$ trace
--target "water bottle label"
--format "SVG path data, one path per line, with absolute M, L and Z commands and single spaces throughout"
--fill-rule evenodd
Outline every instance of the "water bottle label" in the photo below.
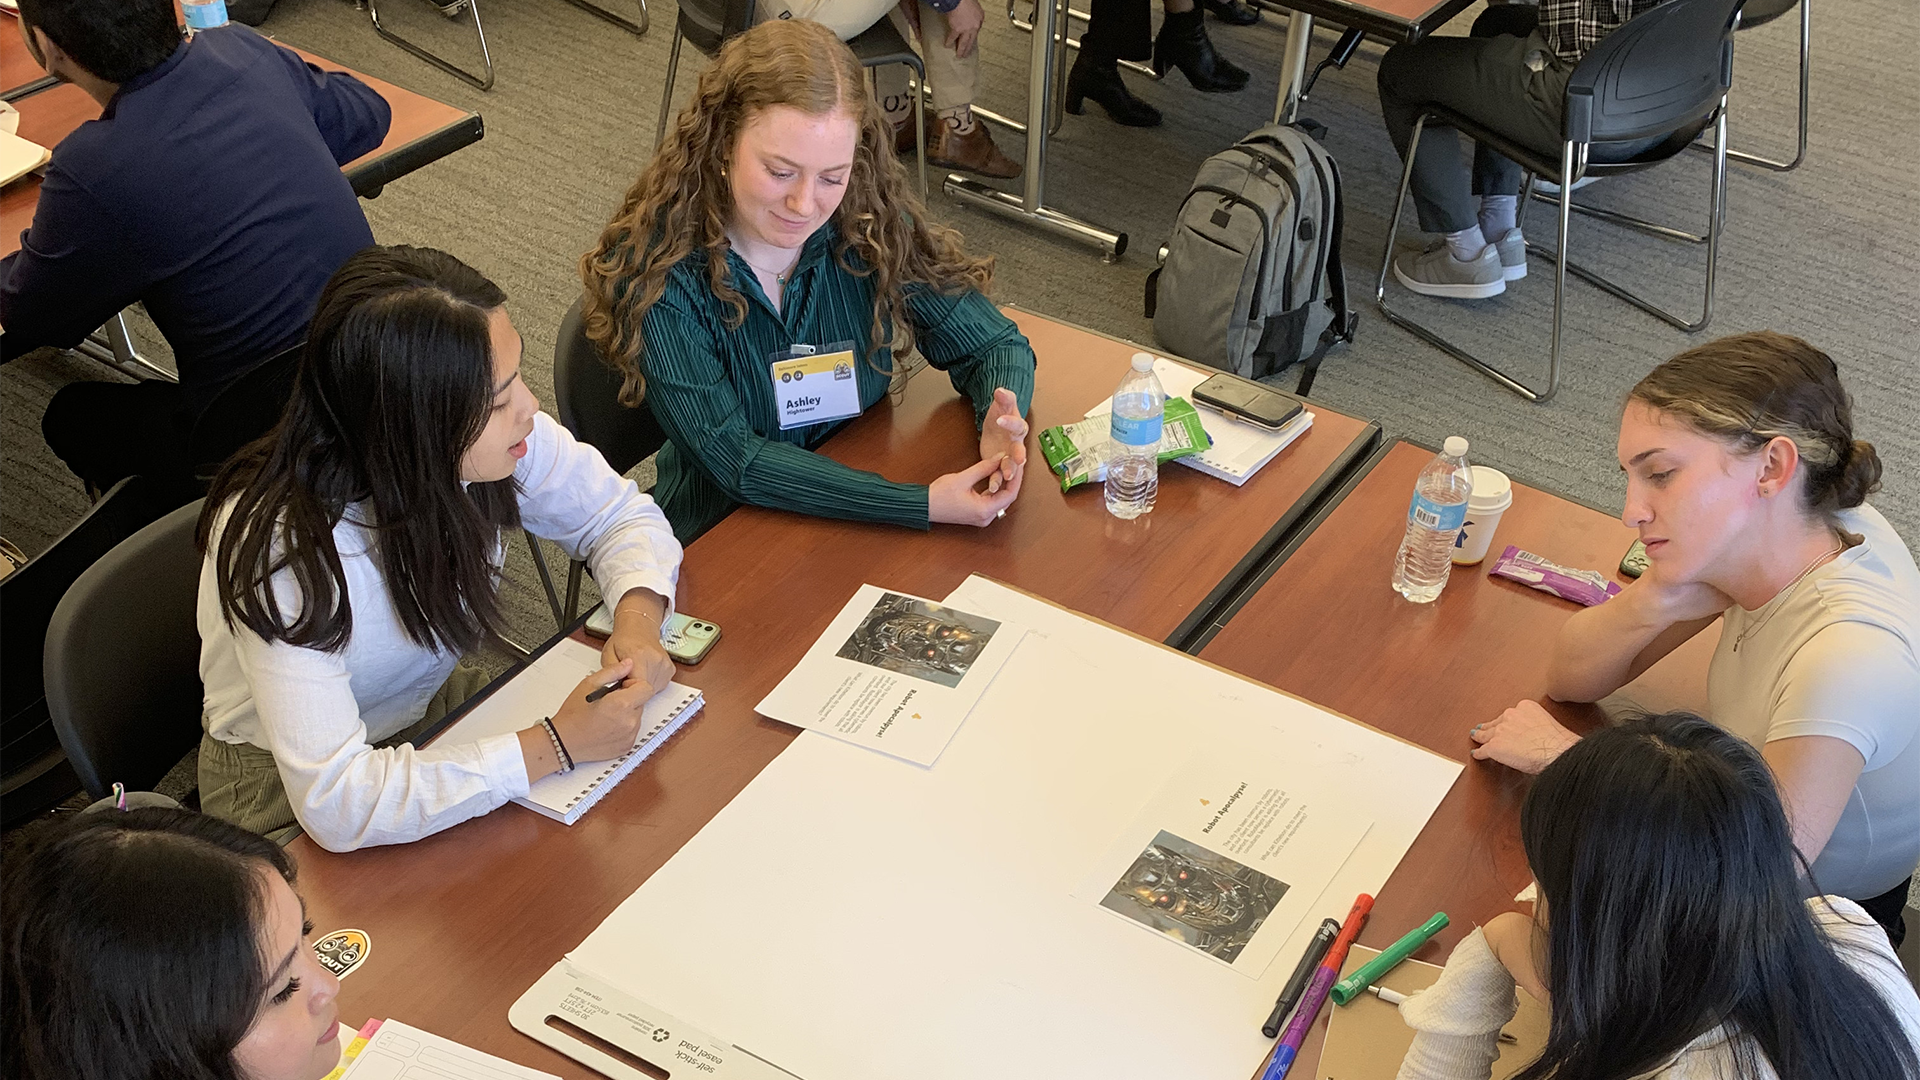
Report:
M 211 0 L 205 3 L 182 3 L 183 10 L 187 27 L 192 30 L 205 30 L 226 25 L 229 20 L 224 0 Z
M 1158 447 L 1162 436 L 1163 416 L 1158 414 L 1145 418 L 1128 418 L 1115 411 L 1111 419 L 1111 438 L 1116 442 L 1132 446 L 1149 446 Z
M 1437 504 L 1416 493 L 1410 507 L 1409 522 L 1429 529 L 1456 532 L 1463 527 L 1467 512 L 1467 506 L 1464 502 L 1450 505 Z

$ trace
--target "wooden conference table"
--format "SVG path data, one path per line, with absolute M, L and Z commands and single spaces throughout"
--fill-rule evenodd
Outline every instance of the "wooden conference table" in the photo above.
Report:
M 738 510 L 689 547 L 680 579 L 679 607 L 723 627 L 724 635 L 707 660 L 677 678 L 706 692 L 705 713 L 570 829 L 513 806 L 412 844 L 335 856 L 302 837 L 292 848 L 300 866 L 300 888 L 318 930 L 359 927 L 373 939 L 369 960 L 342 984 L 342 1018 L 396 1017 L 494 1054 L 569 1077 L 593 1074 L 509 1028 L 509 1005 L 659 868 L 798 734 L 796 729 L 757 717 L 752 708 L 797 661 L 860 584 L 870 582 L 939 599 L 974 573 L 986 574 L 1150 638 L 1175 641 L 1210 622 L 1236 578 L 1266 560 L 1320 495 L 1369 455 L 1378 427 L 1316 407 L 1315 426 L 1240 489 L 1179 465 L 1163 468 L 1156 511 L 1131 523 L 1109 517 L 1098 488 L 1060 492 L 1031 437 L 1026 487 L 1005 518 L 984 529 L 942 526 L 925 535 L 896 527 L 832 521 L 752 508 Z M 926 368 L 913 378 L 898 405 L 881 404 L 825 445 L 823 453 L 851 465 L 881 469 L 892 478 L 925 482 L 977 458 L 972 409 L 939 372 Z M 1110 393 L 1135 346 L 1023 312 L 1011 311 L 1040 357 L 1032 430 L 1072 420 Z
M 481 116 L 372 77 L 295 47 L 295 52 L 322 69 L 352 74 L 384 97 L 392 107 L 392 123 L 386 139 L 374 150 L 342 168 L 359 196 L 375 198 L 386 184 L 480 139 L 485 131 Z M 20 113 L 19 136 L 51 149 L 82 124 L 99 116 L 102 108 L 77 86 L 62 83 L 28 94 L 12 102 Z M 7 186 L 0 194 L 0 258 L 18 250 L 20 235 L 31 223 L 39 193 L 40 177 L 31 175 Z M 16 18 L 0 18 L 0 90 L 23 85 L 44 74 L 26 48 Z
M 1518 811 L 1527 778 L 1501 765 L 1470 760 L 1469 729 L 1522 699 L 1544 699 L 1546 666 L 1556 633 L 1578 605 L 1488 574 L 1493 558 L 1510 543 L 1567 566 L 1613 572 L 1636 533 L 1600 512 L 1516 483 L 1513 504 L 1501 519 L 1485 564 L 1455 568 L 1445 592 L 1433 605 L 1411 605 L 1392 590 L 1389 580 L 1415 478 L 1434 451 L 1401 442 L 1387 451 L 1240 607 L 1204 636 L 1198 656 L 1468 764 L 1464 772 L 1381 892 L 1360 943 L 1382 949 L 1438 911 L 1448 912 L 1452 923 L 1415 956 L 1441 964 L 1459 939 L 1496 914 L 1515 908 L 1513 897 L 1532 880 L 1518 837 Z M 1663 660 L 1620 694 L 1652 709 L 1703 706 L 1706 664 L 1718 639 L 1717 625 Z M 1554 704 L 1548 708 L 1577 731 L 1600 723 L 1600 708 Z M 1293 1075 L 1313 1077 L 1326 1022 L 1324 1014 Z

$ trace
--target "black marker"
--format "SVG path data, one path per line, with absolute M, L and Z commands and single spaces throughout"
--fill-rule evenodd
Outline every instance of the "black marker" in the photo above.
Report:
M 1273 1012 L 1261 1029 L 1268 1038 L 1277 1038 L 1282 1026 L 1305 989 L 1316 968 L 1322 961 L 1341 929 L 1339 921 L 1324 919 L 1276 1002 Z
M 626 679 L 622 678 L 609 683 L 588 693 L 585 698 L 585 702 L 590 704 L 595 702 L 622 686 Z

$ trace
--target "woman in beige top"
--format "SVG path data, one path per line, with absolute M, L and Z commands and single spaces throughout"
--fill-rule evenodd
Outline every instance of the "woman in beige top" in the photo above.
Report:
M 1690 714 L 1674 713 L 1609 728 L 1581 740 L 1540 773 L 1521 810 L 1521 842 L 1540 889 L 1535 918 L 1508 912 L 1457 944 L 1438 982 L 1400 1005 L 1402 1017 L 1417 1033 L 1398 1074 L 1400 1080 L 1485 1080 L 1499 1051 L 1498 1034 L 1516 1013 L 1516 985 L 1547 1005 L 1551 1021 L 1546 1045 L 1516 1080 L 1913 1080 L 1920 1075 L 1920 1002 L 1881 930 L 1854 903 L 1839 897 L 1803 898 L 1787 819 L 1767 765 L 1749 744 Z
M 1778 779 L 1799 850 L 1818 890 L 1858 900 L 1899 945 L 1907 887 L 1920 854 L 1920 571 L 1885 517 L 1863 501 L 1877 486 L 1882 466 L 1872 445 L 1854 438 L 1850 401 L 1831 359 L 1805 342 L 1772 332 L 1723 337 L 1661 364 L 1632 390 L 1622 420 L 1617 453 L 1629 485 L 1622 521 L 1638 529 L 1648 550 L 1649 570 L 1613 600 L 1570 617 L 1559 636 L 1548 677 L 1548 694 L 1562 701 L 1595 701 L 1618 689 L 1717 619 L 1724 622 L 1706 687 L 1711 719 L 1759 748 Z M 1534 773 L 1577 738 L 1530 700 L 1473 729 L 1474 754 Z

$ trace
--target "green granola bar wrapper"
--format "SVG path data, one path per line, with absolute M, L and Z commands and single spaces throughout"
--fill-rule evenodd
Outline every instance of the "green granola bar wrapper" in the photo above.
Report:
M 1040 432 L 1040 447 L 1050 469 L 1059 476 L 1063 492 L 1090 482 L 1104 482 L 1107 456 L 1110 443 L 1111 416 L 1104 413 L 1069 424 L 1051 427 Z M 1165 400 L 1162 435 L 1157 458 L 1162 463 L 1210 449 L 1211 441 L 1194 406 L 1184 398 L 1170 397 Z

